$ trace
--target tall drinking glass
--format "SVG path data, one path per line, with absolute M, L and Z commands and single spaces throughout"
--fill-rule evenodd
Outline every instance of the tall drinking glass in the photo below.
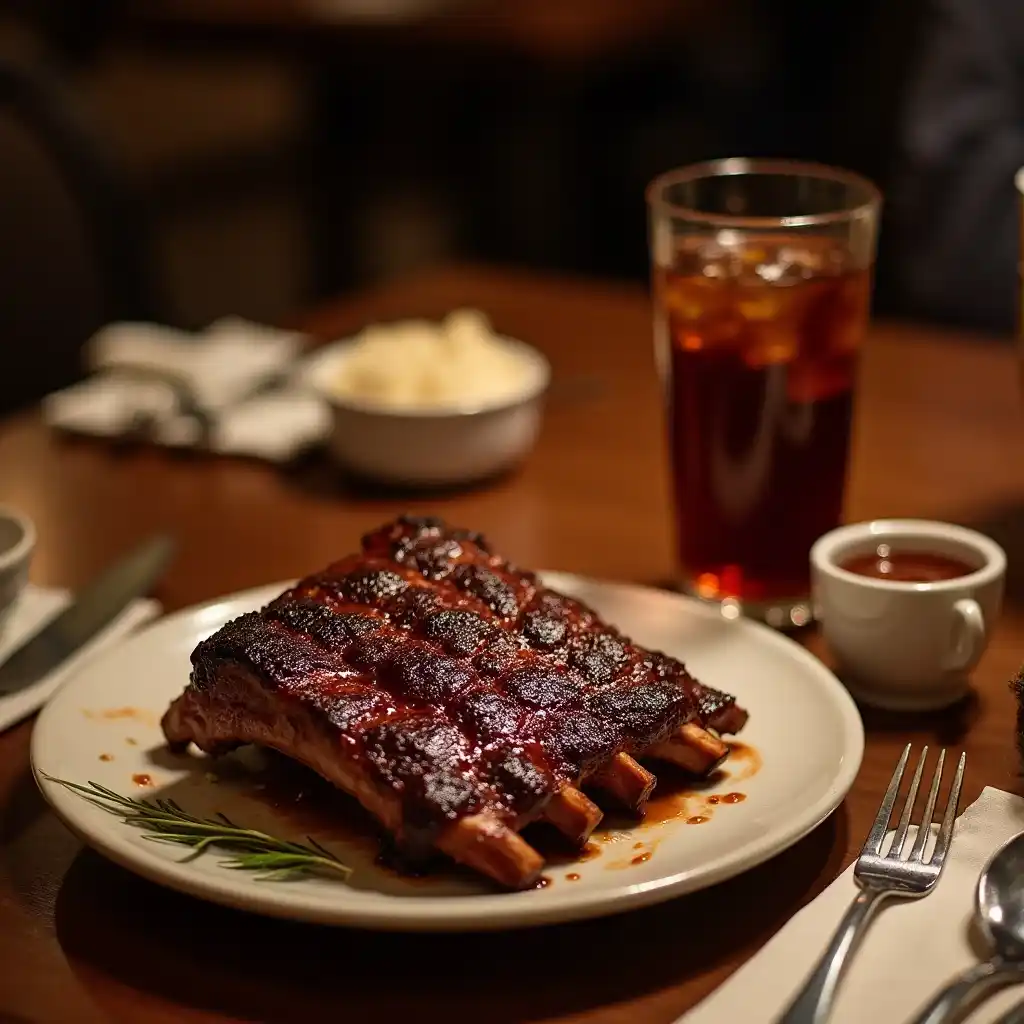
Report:
M 813 540 L 838 524 L 842 509 L 857 362 L 868 318 L 880 196 L 873 184 L 852 173 L 821 166 L 780 161 L 730 159 L 671 171 L 648 187 L 656 344 L 665 390 L 675 496 L 680 582 L 689 593 L 721 604 L 724 615 L 750 614 L 779 627 L 804 624 L 810 618 L 808 556 Z

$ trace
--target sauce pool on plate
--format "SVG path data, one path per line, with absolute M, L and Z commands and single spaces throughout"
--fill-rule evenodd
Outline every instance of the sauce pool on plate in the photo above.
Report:
M 839 562 L 839 567 L 854 574 L 877 579 L 901 582 L 935 582 L 960 578 L 975 572 L 977 567 L 963 561 L 937 552 L 902 550 L 881 542 L 874 552 L 851 557 Z

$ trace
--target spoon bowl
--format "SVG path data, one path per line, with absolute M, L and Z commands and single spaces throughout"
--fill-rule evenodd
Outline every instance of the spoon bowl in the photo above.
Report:
M 981 872 L 976 892 L 976 923 L 993 951 L 990 958 L 963 973 L 938 993 L 912 1024 L 945 1024 L 959 1020 L 985 996 L 1000 987 L 1024 983 L 1024 832 L 1007 841 L 992 857 Z
M 1024 962 L 1024 832 L 1000 848 L 983 871 L 979 880 L 976 898 L 978 923 L 990 944 L 1003 959 Z

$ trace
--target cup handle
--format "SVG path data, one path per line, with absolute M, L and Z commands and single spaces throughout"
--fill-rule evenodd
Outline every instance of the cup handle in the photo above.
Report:
M 953 604 L 953 611 L 956 621 L 954 628 L 955 646 L 947 661 L 946 670 L 964 672 L 970 670 L 976 665 L 985 647 L 987 628 L 980 605 L 973 598 L 960 598 Z

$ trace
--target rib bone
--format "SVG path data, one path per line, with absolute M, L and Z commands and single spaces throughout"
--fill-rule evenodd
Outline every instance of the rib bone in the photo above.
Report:
M 586 843 L 594 829 L 600 822 L 603 816 L 602 810 L 580 790 L 570 785 L 566 785 L 553 795 L 546 806 L 543 815 L 544 819 L 553 825 L 568 839 L 581 847 Z
M 588 783 L 612 797 L 617 804 L 639 815 L 643 814 L 648 799 L 656 784 L 655 776 L 627 754 L 622 753 L 587 779 Z
M 730 752 L 727 744 L 694 722 L 690 722 L 683 725 L 670 739 L 654 745 L 643 752 L 645 756 L 670 762 L 694 774 L 703 776 L 709 774 L 725 760 Z
M 525 888 L 536 882 L 544 863 L 544 858 L 517 833 L 484 813 L 462 818 L 443 831 L 437 844 L 440 849 L 455 859 L 513 889 Z

